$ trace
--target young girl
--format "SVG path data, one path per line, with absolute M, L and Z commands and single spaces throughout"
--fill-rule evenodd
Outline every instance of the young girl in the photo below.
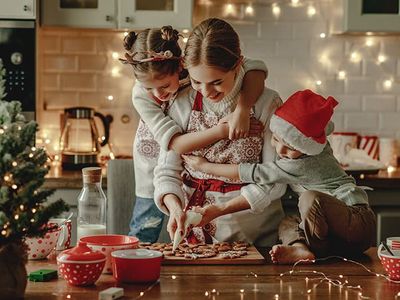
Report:
M 246 134 L 250 106 L 261 92 L 265 75 L 265 65 L 259 62 L 247 61 L 248 70 L 253 69 L 261 69 L 261 72 L 252 72 L 248 73 L 250 81 L 258 83 L 259 88 L 249 89 L 249 85 L 243 84 L 243 99 L 239 103 L 229 126 L 225 123 L 200 133 L 181 135 L 182 129 L 166 115 L 168 107 L 173 101 L 178 101 L 187 96 L 183 88 L 190 82 L 184 77 L 185 71 L 182 67 L 181 60 L 181 50 L 178 44 L 179 33 L 170 26 L 166 26 L 160 29 L 146 29 L 138 34 L 131 32 L 124 38 L 124 46 L 127 51 L 124 62 L 132 65 L 135 76 L 138 82 L 133 89 L 133 104 L 141 117 L 134 143 L 134 154 L 136 185 L 136 201 L 130 228 L 130 235 L 135 235 L 143 242 L 155 242 L 158 238 L 162 226 L 163 214 L 155 207 L 153 199 L 153 173 L 160 147 L 167 149 L 171 148 L 181 153 L 185 153 L 194 149 L 203 147 L 228 136 L 228 129 L 232 137 L 239 137 Z M 253 121 L 250 134 L 260 131 L 259 125 Z
M 273 135 L 271 142 L 279 157 L 277 161 L 260 164 L 222 165 L 213 164 L 202 158 L 185 156 L 186 163 L 193 168 L 208 173 L 233 179 L 240 179 L 246 182 L 255 182 L 261 184 L 272 184 L 277 182 L 290 184 L 291 188 L 300 194 L 299 206 L 300 217 L 288 217 L 283 220 L 279 229 L 279 235 L 282 245 L 275 245 L 270 252 L 273 263 L 290 264 L 300 260 L 313 260 L 315 256 L 360 254 L 374 244 L 376 231 L 376 222 L 374 214 L 369 206 L 366 191 L 356 186 L 353 178 L 346 174 L 334 157 L 331 149 L 326 139 L 326 132 L 330 124 L 330 119 L 333 113 L 333 109 L 337 104 L 336 100 L 331 97 L 325 99 L 309 90 L 295 92 L 275 113 L 271 120 L 270 125 Z M 202 210 L 204 222 L 215 217 L 216 208 L 210 206 Z
M 182 233 L 186 210 L 193 206 L 204 206 L 208 204 L 216 204 L 225 215 L 211 222 L 202 228 L 194 228 L 189 236 L 190 241 L 211 242 L 213 238 L 222 241 L 244 240 L 262 246 L 271 246 L 276 242 L 278 225 L 283 215 L 281 204 L 279 198 L 284 192 L 286 186 L 276 185 L 272 187 L 252 184 L 246 185 L 239 181 L 230 181 L 223 178 L 182 168 L 182 161 L 178 152 L 162 150 L 158 164 L 155 170 L 155 200 L 157 205 L 164 213 L 169 214 L 168 230 L 172 239 L 176 229 Z M 241 53 L 238 35 L 228 23 L 219 19 L 207 19 L 197 26 L 189 37 L 185 51 L 185 61 L 194 90 L 189 93 L 189 98 L 182 101 L 174 101 L 169 110 L 169 114 L 186 132 L 195 133 L 216 126 L 221 119 L 234 109 L 238 101 L 244 73 L 241 61 Z M 204 157 L 213 162 L 226 163 L 257 162 L 274 161 L 275 154 L 269 142 L 271 133 L 266 125 L 262 136 L 248 137 L 236 140 L 223 139 L 211 145 L 191 152 L 194 155 Z M 264 124 L 268 124 L 273 111 L 282 103 L 278 94 L 270 89 L 264 89 L 262 95 L 258 98 L 252 111 L 252 115 Z M 251 212 L 247 210 L 233 215 L 228 212 L 238 209 L 251 208 Z

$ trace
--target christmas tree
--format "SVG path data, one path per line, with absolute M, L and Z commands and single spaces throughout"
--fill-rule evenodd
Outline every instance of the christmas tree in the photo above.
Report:
M 41 189 L 45 176 L 48 172 L 48 159 L 45 149 L 34 148 L 34 140 L 38 125 L 33 121 L 26 122 L 24 117 L 21 113 L 21 104 L 16 101 L 9 102 L 2 100 L 5 96 L 5 70 L 0 59 L 0 181 L 1 185 L 0 192 L 0 247 L 11 242 L 19 242 L 26 237 L 41 236 L 47 231 L 46 224 L 50 218 L 68 210 L 66 203 L 61 199 L 45 206 L 45 201 L 55 190 Z

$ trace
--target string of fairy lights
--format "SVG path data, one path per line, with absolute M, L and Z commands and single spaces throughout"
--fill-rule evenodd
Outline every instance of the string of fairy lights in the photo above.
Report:
M 40 207 L 39 203 L 36 203 L 34 206 L 29 208 L 22 204 L 16 207 L 12 217 L 15 220 L 19 220 L 22 213 L 26 213 L 31 216 L 30 222 L 33 223 L 36 221 L 34 217 Z M 17 193 L 20 187 L 14 179 L 13 171 L 12 170 L 6 173 L 5 173 L 2 179 L 1 185 L 7 187 Z M 11 233 L 10 223 L 9 221 L 3 224 L 3 228 L 1 228 L 0 234 L 5 237 L 8 237 Z M 27 158 L 34 158 L 37 147 L 31 147 Z M 8 129 L 9 129 L 7 125 L 0 126 L 0 135 L 5 134 Z M 15 169 L 19 166 L 19 161 L 15 160 L 11 162 L 11 166 Z M 20 131 L 22 130 L 22 126 L 16 126 L 17 130 Z M 22 232 L 27 232 L 27 228 L 22 228 Z M 38 191 L 35 190 L 33 195 L 37 195 Z M 44 167 L 48 167 L 47 165 Z
M 341 274 L 337 275 L 329 275 L 326 273 L 319 270 L 302 270 L 298 267 L 304 263 L 313 263 L 327 261 L 333 259 L 338 259 L 344 261 L 342 262 L 353 264 L 360 267 L 368 273 L 373 275 L 378 278 L 382 278 L 389 282 L 399 284 L 400 280 L 394 280 L 383 274 L 374 272 L 363 264 L 359 262 L 339 256 L 329 256 L 327 257 L 311 260 L 300 260 L 294 263 L 289 271 L 279 274 L 278 280 L 282 280 L 283 277 L 298 275 L 306 275 L 305 279 L 306 287 L 305 293 L 299 292 L 299 294 L 311 295 L 321 284 L 328 283 L 329 287 L 333 286 L 339 288 L 340 292 L 343 290 L 352 291 L 357 294 L 357 298 L 362 300 L 375 299 L 365 294 L 362 286 L 358 284 L 352 285 L 345 275 Z M 226 295 L 227 291 L 225 290 L 218 290 L 214 288 L 214 289 L 204 291 L 204 297 L 207 299 L 217 299 L 219 295 Z M 139 294 L 133 299 L 139 299 L 143 297 L 161 282 L 159 280 L 149 285 L 145 290 L 139 292 Z M 260 289 L 247 290 L 243 288 L 236 290 L 243 299 L 243 295 L 249 292 L 253 293 L 257 293 Z M 259 276 L 255 272 L 251 272 L 244 277 L 251 278 L 258 278 Z M 282 295 L 277 292 L 274 296 L 274 300 L 280 300 Z M 394 296 L 395 300 L 400 299 L 400 292 L 397 292 Z M 310 288 L 309 287 L 309 281 L 316 281 L 317 283 Z M 172 275 L 168 278 L 175 280 L 180 276 Z

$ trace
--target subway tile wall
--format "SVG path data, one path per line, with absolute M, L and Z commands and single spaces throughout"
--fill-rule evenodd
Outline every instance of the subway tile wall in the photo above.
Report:
M 269 69 L 269 74 L 266 84 L 279 92 L 283 99 L 300 89 L 311 88 L 326 96 L 333 95 L 340 103 L 335 112 L 334 119 L 337 131 L 355 131 L 365 135 L 374 134 L 385 137 L 393 137 L 400 140 L 400 36 L 355 36 L 329 34 L 333 21 L 332 16 L 339 0 L 329 0 L 309 1 L 304 5 L 296 7 L 289 5 L 289 1 L 277 1 L 280 7 L 280 14 L 277 18 L 272 12 L 272 1 L 260 0 L 252 4 L 254 11 L 253 16 L 246 14 L 247 1 L 236 1 L 198 0 L 195 5 L 194 16 L 194 24 L 199 23 L 203 18 L 214 17 L 224 18 L 232 24 L 239 34 L 244 55 L 265 61 Z M 39 113 L 38 117 L 41 127 L 40 136 L 47 136 L 54 145 L 59 136 L 59 116 L 64 107 L 81 105 L 90 106 L 103 113 L 113 114 L 114 120 L 112 124 L 111 141 L 117 155 L 130 155 L 138 118 L 131 103 L 131 91 L 134 81 L 130 68 L 122 65 L 113 56 L 113 52 L 122 55 L 122 32 L 101 30 L 86 30 L 51 28 L 41 28 L 39 32 L 40 43 L 39 90 Z M 312 17 L 307 14 L 310 3 L 315 7 L 316 13 Z M 377 58 L 380 53 L 387 59 L 378 65 Z M 387 79 L 394 79 L 390 87 L 384 85 Z M 233 3 L 232 10 L 227 10 L 227 3 Z M 127 124 L 120 121 L 127 117 L 131 120 Z M 326 33 L 325 39 L 320 37 L 320 33 Z M 108 96 L 113 96 L 113 101 L 108 100 Z

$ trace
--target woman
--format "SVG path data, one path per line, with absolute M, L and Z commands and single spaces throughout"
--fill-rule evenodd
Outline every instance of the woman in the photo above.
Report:
M 219 241 L 228 241 L 243 240 L 259 246 L 271 246 L 276 242 L 278 225 L 283 216 L 280 198 L 285 191 L 286 185 L 267 185 L 245 184 L 239 181 L 233 181 L 182 167 L 182 160 L 179 154 L 171 150 L 161 152 L 158 164 L 155 170 L 155 201 L 160 210 L 169 215 L 168 229 L 171 239 L 176 229 L 183 233 L 184 211 L 194 206 L 200 206 L 211 209 L 220 216 L 209 223 L 203 219 L 200 227 L 193 228 L 189 237 L 190 241 L 212 242 L 213 238 Z M 227 114 L 231 113 L 236 106 L 244 73 L 239 39 L 237 34 L 229 24 L 219 19 L 207 19 L 197 26 L 189 37 L 185 51 L 185 61 L 194 90 L 188 90 L 187 101 L 177 101 L 170 107 L 169 116 L 188 132 L 198 132 L 216 126 Z M 263 136 L 242 138 L 237 140 L 223 139 L 207 147 L 191 152 L 192 155 L 205 157 L 209 162 L 224 163 L 248 163 L 274 161 L 275 153 L 270 144 L 271 133 L 268 125 L 270 118 L 275 110 L 281 103 L 279 96 L 275 91 L 266 88 L 254 106 L 253 115 L 264 124 Z M 233 214 L 229 212 L 247 208 L 247 210 Z

